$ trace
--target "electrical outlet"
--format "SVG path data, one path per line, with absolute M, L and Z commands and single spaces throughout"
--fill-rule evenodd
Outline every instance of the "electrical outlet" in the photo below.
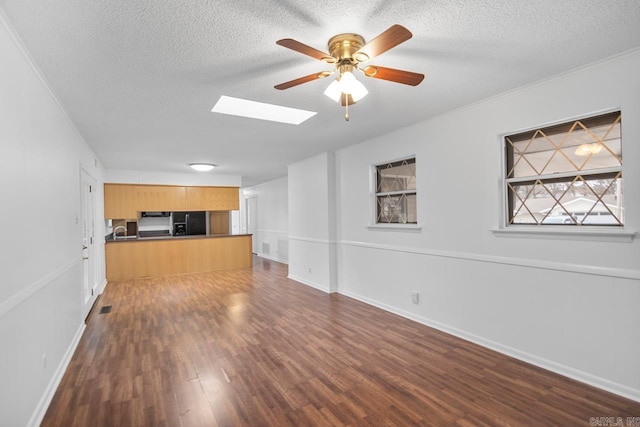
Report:
M 308 269 L 308 273 L 311 274 L 312 273 L 312 269 L 310 266 Z
M 42 356 L 42 360 L 43 368 L 44 369 L 46 370 L 47 366 L 47 355 L 45 352 Z
M 412 292 L 411 297 L 413 305 L 414 304 L 418 304 L 419 302 L 419 293 L 417 292 Z

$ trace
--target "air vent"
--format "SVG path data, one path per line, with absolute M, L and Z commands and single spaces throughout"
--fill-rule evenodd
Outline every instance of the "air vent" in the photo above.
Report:
M 99 314 L 103 314 L 110 313 L 112 309 L 112 306 L 110 305 L 106 305 L 108 306 L 102 306 L 100 310 Z

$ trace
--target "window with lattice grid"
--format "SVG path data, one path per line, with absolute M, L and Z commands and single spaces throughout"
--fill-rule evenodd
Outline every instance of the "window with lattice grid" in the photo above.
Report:
M 505 183 L 508 225 L 526 224 L 564 226 L 624 226 L 622 160 L 621 112 L 618 111 L 506 136 L 504 140 L 505 152 Z
M 376 224 L 417 224 L 416 187 L 416 165 L 415 158 L 409 158 L 375 166 L 376 178 Z

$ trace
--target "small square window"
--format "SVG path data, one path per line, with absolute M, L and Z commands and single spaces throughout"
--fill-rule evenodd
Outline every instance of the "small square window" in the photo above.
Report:
M 409 158 L 375 166 L 376 180 L 376 224 L 417 224 L 417 208 L 416 197 L 417 193 L 416 184 L 416 165 L 415 158 Z

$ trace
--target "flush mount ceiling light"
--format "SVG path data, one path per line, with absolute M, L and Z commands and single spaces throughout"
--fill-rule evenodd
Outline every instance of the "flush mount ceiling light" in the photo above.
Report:
M 222 95 L 219 99 L 211 111 L 217 113 L 258 119 L 298 125 L 318 113 L 315 112 L 286 107 L 231 97 Z
M 200 172 L 207 172 L 215 168 L 217 166 L 213 164 L 203 163 L 191 163 L 189 166 L 193 169 Z
M 362 36 L 350 33 L 336 35 L 329 40 L 328 45 L 330 55 L 292 39 L 282 39 L 275 43 L 329 64 L 334 64 L 334 70 L 316 73 L 277 85 L 276 89 L 282 90 L 325 77 L 338 72 L 338 77 L 327 87 L 324 94 L 334 100 L 339 101 L 346 109 L 345 119 L 349 121 L 349 106 L 366 96 L 368 92 L 364 85 L 355 78 L 353 71 L 357 70 L 369 77 L 415 86 L 421 83 L 424 78 L 423 74 L 371 65 L 360 68 L 361 63 L 366 62 L 411 38 L 413 34 L 401 25 L 394 25 L 366 44 Z

